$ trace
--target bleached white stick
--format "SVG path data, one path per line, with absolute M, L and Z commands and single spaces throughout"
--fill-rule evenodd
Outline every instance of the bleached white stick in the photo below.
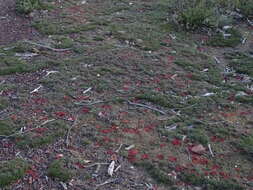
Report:
M 37 92 L 38 92 L 39 89 L 42 88 L 42 85 L 38 85 L 40 86 L 38 87 L 29 93 L 32 93 L 30 94 Z
M 210 153 L 212 156 L 213 158 L 214 156 L 214 154 L 211 148 L 211 144 L 208 144 L 208 148 Z
M 82 92 L 84 93 L 82 94 L 85 94 L 91 90 L 92 90 L 92 87 L 90 87 Z

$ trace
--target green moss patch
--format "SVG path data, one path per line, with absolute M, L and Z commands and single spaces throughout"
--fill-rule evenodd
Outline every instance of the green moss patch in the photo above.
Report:
M 1 161 L 0 164 L 0 187 L 8 186 L 9 185 L 19 179 L 23 178 L 25 174 L 25 172 L 28 168 L 28 164 L 25 160 L 19 159 L 12 159 L 14 160 L 6 161 Z
M 2 120 L 4 121 L 0 121 L 0 136 L 3 135 L 1 136 L 6 136 L 10 135 L 15 132 L 15 129 L 10 122 L 7 121 L 9 120 Z

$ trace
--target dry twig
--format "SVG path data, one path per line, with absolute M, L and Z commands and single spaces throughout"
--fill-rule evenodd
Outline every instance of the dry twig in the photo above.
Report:
M 96 186 L 95 190 L 104 185 L 115 182 L 117 179 L 109 179 L 104 182 L 100 184 L 96 185 Z
M 211 144 L 208 144 L 208 148 L 210 153 L 212 156 L 213 158 L 214 156 L 214 154 L 211 148 Z
M 158 109 L 144 104 L 136 103 L 129 101 L 127 101 L 129 105 L 133 105 L 146 108 L 160 113 L 164 115 L 165 115 L 167 114 L 163 111 Z
M 53 48 L 49 46 L 37 43 L 30 41 L 26 40 L 23 42 L 28 43 L 29 43 L 29 44 L 41 47 L 47 49 L 57 52 L 61 52 L 70 50 L 70 48 L 64 49 L 59 49 Z
M 73 127 L 75 127 L 77 124 L 78 118 L 78 114 L 74 122 L 70 127 L 67 132 L 66 141 L 66 146 L 68 147 L 70 143 L 69 137 L 70 135 L 70 133 Z

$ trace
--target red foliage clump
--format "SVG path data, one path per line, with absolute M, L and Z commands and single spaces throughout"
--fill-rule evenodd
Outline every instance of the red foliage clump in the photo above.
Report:
M 181 146 L 182 143 L 181 140 L 174 138 L 176 139 L 173 139 L 171 143 L 175 146 Z

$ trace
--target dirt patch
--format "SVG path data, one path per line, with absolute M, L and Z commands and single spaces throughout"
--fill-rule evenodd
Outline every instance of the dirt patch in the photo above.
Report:
M 39 36 L 38 32 L 34 29 L 31 26 L 31 20 L 28 18 L 22 17 L 16 14 L 15 9 L 15 0 L 10 0 L 6 1 L 4 0 L 0 0 L 0 45 L 4 45 L 6 44 L 15 42 L 19 40 L 26 39 L 33 39 Z

